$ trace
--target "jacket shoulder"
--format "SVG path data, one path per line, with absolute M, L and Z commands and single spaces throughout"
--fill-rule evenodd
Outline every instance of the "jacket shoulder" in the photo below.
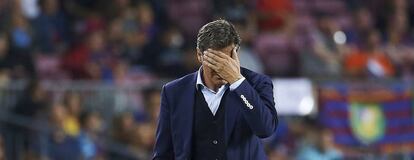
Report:
M 188 74 L 184 76 L 177 79 L 173 80 L 169 82 L 164 85 L 164 89 L 169 90 L 179 88 L 184 85 L 190 85 L 188 84 L 193 82 L 192 81 L 196 80 L 194 79 L 197 73 L 198 72 L 193 72 L 195 73 Z M 194 83 L 195 85 L 195 82 Z
M 241 72 L 244 77 L 250 82 L 258 82 L 267 81 L 271 81 L 271 78 L 268 76 L 263 74 L 257 73 L 246 68 L 241 67 Z

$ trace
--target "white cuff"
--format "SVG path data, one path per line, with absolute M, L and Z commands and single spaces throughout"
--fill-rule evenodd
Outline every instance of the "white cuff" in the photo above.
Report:
M 238 88 L 240 85 L 245 79 L 245 77 L 243 77 L 241 78 L 235 82 L 230 85 L 230 91 L 232 91 Z

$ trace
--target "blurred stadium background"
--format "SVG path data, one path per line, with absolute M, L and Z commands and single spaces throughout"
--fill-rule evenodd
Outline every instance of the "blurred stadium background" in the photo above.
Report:
M 0 160 L 38 160 L 112 159 L 117 160 L 150 159 L 160 101 L 160 87 L 166 82 L 198 69 L 195 53 L 195 39 L 198 29 L 205 23 L 221 17 L 234 23 L 241 35 L 243 42 L 240 55 L 242 65 L 257 72 L 264 73 L 274 78 L 276 108 L 279 112 L 280 123 L 275 135 L 263 141 L 270 159 L 414 159 L 413 78 L 414 74 L 414 2 L 408 0 L 101 0 L 0 0 Z

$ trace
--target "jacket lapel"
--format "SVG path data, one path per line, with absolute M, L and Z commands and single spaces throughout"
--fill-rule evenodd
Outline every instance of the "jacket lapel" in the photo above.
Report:
M 194 72 L 190 80 L 183 86 L 181 92 L 175 97 L 179 97 L 179 99 L 177 99 L 177 109 L 179 110 L 176 118 L 177 122 L 176 123 L 180 124 L 176 127 L 179 127 L 181 131 L 180 135 L 182 136 L 180 137 L 183 141 L 182 145 L 185 152 L 186 152 L 186 156 L 190 156 L 191 152 L 192 142 L 193 117 L 193 116 L 195 92 L 196 88 L 195 89 L 197 74 L 197 72 Z

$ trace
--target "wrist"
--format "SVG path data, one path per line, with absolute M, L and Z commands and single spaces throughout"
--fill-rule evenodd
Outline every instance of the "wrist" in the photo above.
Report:
M 236 89 L 242 84 L 245 79 L 243 76 L 241 78 L 231 84 L 230 85 L 230 91 L 232 91 Z
M 235 77 L 232 81 L 229 81 L 230 84 L 232 84 L 243 78 L 243 76 L 239 74 L 239 75 Z

